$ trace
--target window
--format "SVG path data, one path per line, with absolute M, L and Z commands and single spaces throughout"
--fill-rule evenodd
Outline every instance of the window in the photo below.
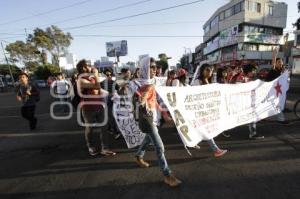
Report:
M 269 8 L 268 12 L 269 16 L 273 16 L 273 6 L 269 6 Z
M 265 28 L 261 27 L 259 29 L 259 33 L 265 33 Z
M 234 7 L 230 8 L 225 11 L 225 18 L 227 18 L 233 15 L 234 13 Z
M 210 25 L 206 25 L 208 26 L 204 27 L 204 31 L 205 33 L 209 32 L 210 28 Z
M 217 16 L 211 21 L 210 26 L 211 28 L 218 24 L 218 16 Z
M 245 10 L 245 2 L 243 0 L 241 3 L 241 10 Z
M 239 26 L 238 24 L 238 32 L 243 32 L 244 28 L 244 25 L 240 24 Z
M 257 12 L 260 13 L 261 11 L 261 3 L 254 2 L 250 1 L 248 1 L 248 10 L 253 12 Z
M 219 18 L 220 21 L 224 20 L 225 16 L 225 13 L 223 12 L 221 12 Z
M 246 51 L 257 51 L 258 50 L 258 46 L 255 44 L 244 44 L 243 46 L 243 50 Z
M 256 10 L 259 14 L 261 11 L 261 3 L 255 3 L 256 5 Z
M 241 4 L 239 3 L 235 5 L 234 8 L 234 14 L 236 14 L 240 12 L 241 12 Z

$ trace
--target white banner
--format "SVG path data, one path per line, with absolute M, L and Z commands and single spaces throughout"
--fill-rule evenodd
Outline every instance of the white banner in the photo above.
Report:
M 116 123 L 124 138 L 128 147 L 129 148 L 133 148 L 140 145 L 144 139 L 145 135 L 139 128 L 138 124 L 134 117 L 133 112 L 133 108 L 131 98 L 126 96 L 115 96 L 114 98 L 113 113 Z
M 167 77 L 155 77 L 155 86 L 166 86 Z
M 200 86 L 186 87 L 156 87 L 158 93 L 163 100 L 171 114 L 177 128 L 179 134 L 183 142 L 186 146 L 193 147 L 201 141 L 213 138 L 224 131 L 238 126 L 258 121 L 277 114 L 283 110 L 287 91 L 289 86 L 288 81 L 288 73 L 286 72 L 277 79 L 271 82 L 264 82 L 259 80 L 247 83 L 231 85 L 229 84 L 213 84 Z

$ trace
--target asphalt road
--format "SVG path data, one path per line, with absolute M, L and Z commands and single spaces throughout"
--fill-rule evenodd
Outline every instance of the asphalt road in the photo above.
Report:
M 102 157 L 92 158 L 88 156 L 84 140 L 83 129 L 77 125 L 75 113 L 70 120 L 53 120 L 50 115 L 50 105 L 53 100 L 49 95 L 49 90 L 43 90 L 41 100 L 38 105 L 37 112 L 39 123 L 36 131 L 30 131 L 26 122 L 19 115 L 19 105 L 12 93 L 0 93 L 0 199 L 17 198 L 53 198 L 57 199 L 74 198 L 119 198 L 123 199 L 142 198 L 188 198 L 233 199 L 237 198 L 254 199 L 259 198 L 298 199 L 300 195 L 300 123 L 290 111 L 285 113 L 291 123 L 287 125 L 278 124 L 273 117 L 258 123 L 258 131 L 267 137 L 263 140 L 252 141 L 248 139 L 248 127 L 244 126 L 230 130 L 231 138 L 226 138 L 219 136 L 216 140 L 220 147 L 228 149 L 229 153 L 220 158 L 214 158 L 206 143 L 201 143 L 201 150 L 191 150 L 193 157 L 189 156 L 183 147 L 175 128 L 171 125 L 164 126 L 161 130 L 161 135 L 166 147 L 166 155 L 171 168 L 175 175 L 183 181 L 182 186 L 174 189 L 167 187 L 162 180 L 162 175 L 159 170 L 153 149 L 149 149 L 145 159 L 151 163 L 151 167 L 146 169 L 138 168 L 133 161 L 135 149 L 127 149 L 122 139 L 116 140 L 111 139 L 112 147 L 118 154 L 111 158 Z M 294 101 L 300 97 L 300 93 L 294 92 L 289 95 L 288 109 L 292 106 Z

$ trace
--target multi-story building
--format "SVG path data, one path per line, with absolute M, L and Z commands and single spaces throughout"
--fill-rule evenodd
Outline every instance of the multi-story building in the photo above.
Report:
M 205 46 L 203 50 L 203 55 L 209 63 L 223 65 L 229 64 L 233 65 L 238 61 L 243 60 L 244 63 L 251 61 L 255 61 L 260 65 L 267 65 L 271 63 L 272 57 L 272 47 L 279 47 L 283 42 L 283 30 L 286 26 L 287 14 L 287 5 L 286 3 L 267 0 L 231 0 L 231 1 L 217 10 L 203 26 L 204 32 L 203 42 Z M 283 53 L 279 52 L 279 57 L 283 57 Z

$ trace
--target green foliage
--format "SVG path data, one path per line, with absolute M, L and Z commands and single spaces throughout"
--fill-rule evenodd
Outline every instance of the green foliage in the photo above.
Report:
M 8 44 L 5 49 L 9 53 L 10 57 L 10 61 L 14 63 L 17 62 L 23 62 L 24 66 L 26 62 L 37 59 L 37 55 L 35 53 L 37 49 L 32 45 L 29 43 L 21 41 L 16 41 L 16 42 Z
M 158 55 L 159 59 L 160 60 L 156 62 L 156 65 L 160 65 L 162 68 L 162 73 L 166 73 L 164 72 L 169 68 L 168 59 L 171 59 L 164 53 L 162 53 Z
M 54 64 L 58 66 L 59 58 L 64 50 L 69 47 L 71 43 L 72 37 L 70 33 L 64 33 L 62 30 L 55 26 L 52 26 L 45 29 L 36 28 L 33 32 L 33 34 L 29 34 L 26 42 L 22 41 L 17 41 L 6 46 L 6 50 L 9 54 L 10 61 L 14 63 L 19 62 L 23 63 L 24 66 L 31 71 L 36 71 L 39 64 L 43 64 L 43 65 L 47 64 L 47 52 L 51 54 L 55 63 Z
M 0 64 L 0 74 L 3 75 L 8 75 L 6 74 L 10 75 L 9 67 L 9 65 L 12 71 L 13 76 L 16 78 L 18 77 L 18 76 L 21 72 L 20 68 L 18 68 L 18 67 L 14 65 Z
M 60 71 L 59 67 L 51 64 L 47 64 L 43 66 L 40 66 L 36 69 L 35 74 L 37 78 L 37 79 L 41 79 L 46 80 L 49 76 L 53 76 L 58 74 Z
M 34 31 L 34 33 L 29 35 L 28 40 L 29 41 L 33 43 L 39 49 L 45 50 L 49 52 L 52 56 L 55 63 L 53 64 L 58 65 L 59 63 L 59 57 L 65 49 L 69 47 L 71 43 L 72 37 L 70 33 L 66 33 L 66 34 L 60 29 L 56 26 L 51 25 L 53 26 L 46 28 L 46 30 L 44 30 L 37 28 Z

